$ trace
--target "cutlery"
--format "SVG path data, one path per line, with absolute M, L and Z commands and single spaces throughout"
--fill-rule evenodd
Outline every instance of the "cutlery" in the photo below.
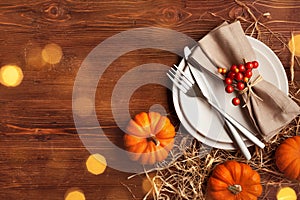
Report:
M 196 73 L 200 75 L 201 76 L 195 77 L 196 82 L 198 85 L 204 96 L 206 97 L 208 103 L 214 108 L 224 117 L 234 126 L 242 132 L 244 136 L 245 136 L 251 141 L 259 147 L 264 149 L 265 145 L 265 144 L 258 139 L 255 135 L 241 124 L 233 118 L 216 104 L 216 102 L 211 99 L 211 96 L 214 100 L 218 100 L 217 99 L 213 93 L 214 92 L 208 93 L 207 91 L 213 91 L 209 84 L 208 83 L 202 69 L 206 69 L 203 66 L 192 57 L 191 56 L 192 51 L 188 48 L 190 47 L 185 47 L 184 50 L 185 60 L 191 65 L 190 69 L 194 75 L 193 71 L 197 70 L 201 73 Z M 203 94 L 203 89 L 202 91 L 201 88 L 207 88 L 207 90 Z M 201 56 L 205 56 L 203 52 L 202 52 Z
M 171 68 L 167 74 L 167 75 L 172 81 L 181 91 L 190 96 L 206 98 L 195 83 L 193 79 L 190 78 L 181 70 L 175 65 L 174 64 L 175 69 Z M 251 155 L 247 147 L 237 131 L 233 125 L 226 119 L 224 119 L 225 123 L 226 127 L 227 125 L 228 130 L 236 144 L 239 148 L 247 160 L 251 160 Z

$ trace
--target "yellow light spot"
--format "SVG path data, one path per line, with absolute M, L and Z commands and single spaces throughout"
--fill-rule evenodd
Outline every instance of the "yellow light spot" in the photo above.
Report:
M 42 48 L 38 46 L 34 46 L 30 45 L 26 50 L 26 63 L 30 66 L 32 66 L 36 68 L 39 68 L 45 65 L 47 63 L 43 60 L 42 55 Z
M 86 166 L 88 171 L 93 174 L 97 175 L 102 174 L 105 170 L 107 165 L 106 158 L 99 154 L 92 154 L 94 155 L 90 155 L 86 162 Z
M 158 189 L 160 189 L 162 185 L 162 181 L 160 179 L 156 178 L 155 178 L 153 182 L 153 178 L 155 177 L 155 173 L 150 173 L 149 176 L 149 178 L 147 177 L 144 178 L 142 182 L 142 186 L 144 194 L 146 194 L 150 191 L 154 189 L 155 186 Z M 150 181 L 149 179 L 150 177 Z
M 46 45 L 42 51 L 42 57 L 44 61 L 50 64 L 56 64 L 60 62 L 63 54 L 62 51 L 61 47 L 58 45 L 53 43 L 51 44 Z
M 94 104 L 92 99 L 84 97 L 80 97 L 76 99 L 75 98 L 73 105 L 73 109 L 74 113 L 80 116 L 87 116 L 91 114 L 94 107 Z
M 283 187 L 285 188 L 280 188 L 278 192 L 276 198 L 277 196 L 277 200 L 297 200 L 297 196 L 295 191 L 292 188 L 288 187 Z
M 65 195 L 65 200 L 85 200 L 85 196 L 84 194 L 80 189 L 76 188 L 72 188 L 68 190 Z
M 142 185 L 143 191 L 145 194 L 149 192 L 149 191 L 153 189 L 153 185 L 151 181 L 147 179 L 149 178 L 145 177 L 142 182 Z
M 4 65 L 0 70 L 0 82 L 4 85 L 8 87 L 15 87 L 19 85 L 22 81 L 23 79 L 23 73 L 20 67 L 19 67 L 15 65 Z
M 300 34 L 293 36 L 289 42 L 288 45 L 291 52 L 294 52 L 295 56 L 300 56 Z

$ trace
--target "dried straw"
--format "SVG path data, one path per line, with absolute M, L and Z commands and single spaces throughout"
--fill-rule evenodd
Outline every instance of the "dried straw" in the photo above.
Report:
M 276 149 L 282 141 L 291 136 L 297 135 L 300 123 L 300 117 L 297 117 L 278 134 L 273 140 L 269 142 L 263 150 L 255 147 L 252 148 L 252 158 L 250 161 L 246 161 L 240 153 L 236 151 L 231 151 L 216 149 L 210 149 L 201 145 L 198 141 L 194 141 L 193 144 L 187 149 L 184 139 L 180 145 L 173 147 L 182 151 L 182 156 L 176 159 L 164 167 L 158 167 L 156 170 L 156 175 L 151 177 L 145 172 L 147 177 L 153 186 L 152 190 L 146 195 L 144 199 L 150 196 L 157 200 L 172 199 L 205 199 L 207 183 L 209 177 L 215 166 L 229 160 L 234 160 L 248 164 L 262 176 L 261 183 L 264 188 L 263 199 L 267 199 L 268 194 L 279 186 L 287 185 L 296 188 L 300 191 L 300 183 L 286 179 L 280 171 L 276 167 L 274 155 Z M 274 199 L 274 196 L 269 199 Z

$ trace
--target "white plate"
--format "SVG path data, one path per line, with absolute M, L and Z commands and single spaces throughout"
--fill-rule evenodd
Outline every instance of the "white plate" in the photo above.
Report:
M 218 116 L 205 101 L 199 98 L 186 96 L 186 95 L 173 86 L 173 103 L 178 116 L 182 124 L 189 133 L 204 144 L 221 149 L 236 149 L 231 139 L 228 135 L 224 128 L 222 120 L 219 120 Z M 276 86 L 285 93 L 288 94 L 288 80 L 284 69 L 280 61 L 276 55 L 268 46 L 256 39 L 251 37 L 247 37 L 255 52 L 257 60 L 260 65 L 258 69 L 263 78 Z M 255 133 L 255 131 L 245 111 L 240 106 L 236 107 L 231 104 L 231 100 L 234 94 L 225 94 L 223 81 L 217 80 L 210 76 L 207 76 L 208 80 L 225 111 L 247 128 Z M 183 69 L 185 65 L 184 59 L 179 63 L 179 68 Z M 244 139 L 248 147 L 253 144 L 244 138 Z

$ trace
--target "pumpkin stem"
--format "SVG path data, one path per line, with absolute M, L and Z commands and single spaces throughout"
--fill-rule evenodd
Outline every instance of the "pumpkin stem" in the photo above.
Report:
M 242 190 L 242 189 L 241 185 L 232 185 L 227 188 L 230 192 L 231 192 L 236 195 L 237 194 L 241 192 Z
M 157 146 L 161 145 L 160 144 L 160 143 L 158 139 L 154 136 L 152 136 L 148 138 L 148 142 L 149 141 L 155 142 L 153 143 Z

